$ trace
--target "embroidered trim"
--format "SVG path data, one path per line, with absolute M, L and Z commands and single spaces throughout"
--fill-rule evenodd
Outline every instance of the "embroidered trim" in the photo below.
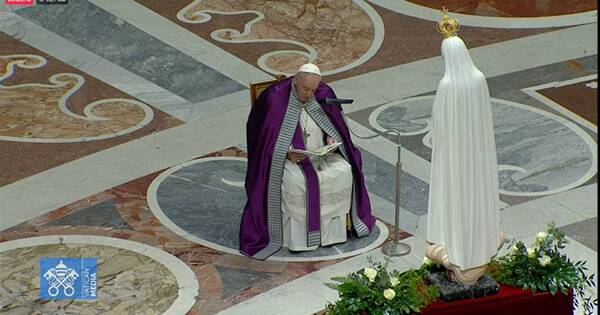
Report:
M 338 204 L 352 197 L 352 188 L 351 186 L 341 190 L 325 194 L 320 196 L 321 205 L 333 205 Z M 285 193 L 285 197 L 289 204 L 293 206 L 306 207 L 305 194 L 301 194 Z
M 290 94 L 289 104 L 274 148 L 269 176 L 267 205 L 269 240 L 269 244 L 252 257 L 263 260 L 270 256 L 279 250 L 283 243 L 283 233 L 281 203 L 281 191 L 284 166 L 288 147 L 290 147 L 300 114 L 300 107 L 297 100 Z
M 334 138 L 337 142 L 342 142 L 342 139 L 337 130 L 333 126 L 329 118 L 322 109 L 320 105 L 316 101 L 312 100 L 306 107 L 309 114 L 317 124 L 322 129 L 330 136 Z M 353 225 L 359 237 L 368 236 L 369 231 L 365 223 L 359 218 L 356 207 L 356 191 L 353 183 L 353 193 L 351 213 L 351 217 Z M 343 156 L 348 162 L 348 155 L 343 145 L 338 148 L 340 148 Z

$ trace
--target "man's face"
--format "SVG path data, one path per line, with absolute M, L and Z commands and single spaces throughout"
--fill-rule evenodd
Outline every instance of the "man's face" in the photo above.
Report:
M 307 102 L 313 97 L 316 90 L 319 85 L 321 79 L 319 75 L 308 73 L 310 74 L 301 74 L 296 77 L 296 91 L 298 98 L 301 102 Z

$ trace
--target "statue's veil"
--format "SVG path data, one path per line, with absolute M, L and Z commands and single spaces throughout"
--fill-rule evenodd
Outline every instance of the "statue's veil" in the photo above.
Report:
M 477 69 L 472 60 L 465 44 L 461 38 L 457 36 L 452 36 L 443 40 L 441 50 L 445 63 L 445 74 L 439 84 L 437 89 L 436 98 L 434 103 L 444 102 L 445 103 L 455 100 L 467 100 L 475 104 L 480 104 L 485 103 L 489 104 L 490 100 L 488 87 L 484 75 Z
M 438 86 L 432 111 L 432 169 L 430 185 L 427 241 L 447 247 L 449 262 L 464 269 L 480 266 L 489 262 L 491 257 L 497 253 L 499 230 L 499 197 L 496 148 L 489 91 L 485 77 L 474 65 L 466 46 L 459 36 L 451 36 L 443 39 L 441 51 L 445 62 L 445 73 Z

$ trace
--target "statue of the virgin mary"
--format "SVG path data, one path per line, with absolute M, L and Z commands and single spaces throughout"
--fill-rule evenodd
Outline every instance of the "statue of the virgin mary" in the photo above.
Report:
M 443 16 L 438 25 L 438 31 L 444 35 L 441 51 L 445 64 L 445 73 L 438 86 L 432 111 L 432 153 L 428 216 L 427 239 L 429 243 L 427 257 L 442 264 L 452 272 L 454 280 L 466 284 L 475 283 L 485 271 L 487 265 L 498 250 L 500 236 L 499 225 L 499 196 L 496 149 L 489 91 L 485 77 L 474 65 L 464 42 L 456 33 L 459 27 L 458 20 L 449 18 L 444 8 Z

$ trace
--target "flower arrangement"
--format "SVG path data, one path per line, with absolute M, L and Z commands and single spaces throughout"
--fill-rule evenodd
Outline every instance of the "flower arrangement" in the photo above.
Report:
M 556 228 L 554 223 L 550 223 L 546 231 L 537 232 L 534 246 L 527 247 L 523 242 L 514 240 L 508 244 L 511 252 L 494 260 L 489 264 L 488 269 L 493 278 L 500 283 L 529 289 L 533 292 L 540 291 L 547 291 L 554 295 L 559 291 L 566 295 L 572 289 L 583 303 L 584 313 L 593 314 L 593 304 L 597 305 L 597 299 L 592 301 L 592 297 L 586 295 L 586 289 L 594 286 L 594 274 L 586 276 L 586 261 L 579 261 L 573 262 L 565 255 L 558 251 L 564 249 L 567 242 L 564 232 Z M 579 306 L 578 299 L 574 299 L 574 308 Z
M 386 268 L 387 264 L 373 263 L 369 256 L 369 261 L 371 266 L 343 277 L 335 277 L 331 279 L 338 283 L 325 283 L 330 287 L 339 291 L 340 299 L 335 303 L 329 303 L 326 307 L 325 314 L 331 315 L 336 314 L 390 314 L 409 314 L 413 312 L 420 312 L 421 308 L 436 300 L 439 294 L 437 288 L 427 283 L 425 279 L 426 268 L 412 269 L 403 272 L 395 271 L 389 272 Z
M 594 275 L 586 276 L 586 261 L 573 262 L 558 251 L 565 248 L 566 241 L 564 233 L 556 228 L 554 223 L 550 223 L 547 230 L 536 234 L 535 246 L 527 247 L 520 241 L 509 242 L 510 252 L 491 261 L 488 267 L 488 272 L 497 282 L 535 291 L 547 291 L 554 295 L 559 291 L 566 295 L 571 289 L 583 304 L 585 314 L 592 314 L 597 301 L 588 296 L 586 290 L 594 286 Z M 370 266 L 346 276 L 331 278 L 337 283 L 326 283 L 326 285 L 338 291 L 341 299 L 326 305 L 325 315 L 344 314 L 392 314 L 401 315 L 419 311 L 439 297 L 439 289 L 428 283 L 425 277 L 428 271 L 434 272 L 445 268 L 425 257 L 420 269 L 410 269 L 403 272 L 394 271 L 388 272 L 385 265 L 373 262 L 369 256 Z M 574 299 L 574 308 L 579 306 L 578 300 Z

